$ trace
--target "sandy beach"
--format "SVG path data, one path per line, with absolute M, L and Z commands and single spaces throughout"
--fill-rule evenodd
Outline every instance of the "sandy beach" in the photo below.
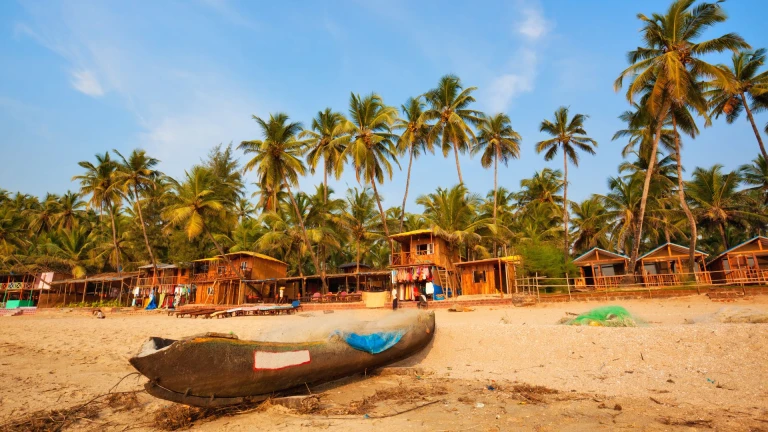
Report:
M 325 406 L 348 407 L 379 392 L 379 402 L 351 415 L 332 415 L 333 410 L 303 415 L 279 406 L 195 422 L 194 430 L 322 430 L 368 430 L 391 429 L 460 431 L 525 430 L 684 430 L 713 428 L 719 430 L 768 430 L 768 324 L 724 324 L 710 318 L 723 307 L 748 307 L 768 312 L 768 297 L 762 296 L 727 303 L 713 302 L 703 295 L 669 300 L 637 300 L 617 302 L 647 324 L 633 328 L 577 327 L 556 324 L 567 313 L 582 313 L 602 303 L 541 304 L 530 308 L 480 307 L 471 312 L 454 313 L 438 309 L 436 337 L 426 350 L 396 366 L 413 367 L 414 372 L 355 377 L 311 389 Z M 326 314 L 315 312 L 289 316 L 241 317 L 217 320 L 175 319 L 164 314 L 133 316 L 110 314 L 102 321 L 75 311 L 0 318 L 0 423 L 37 411 L 71 407 L 106 392 L 140 390 L 145 380 L 131 376 L 112 388 L 133 369 L 127 361 L 149 335 L 175 338 L 210 331 L 236 334 L 243 339 L 271 337 L 314 328 L 316 332 L 334 320 L 382 317 L 390 310 L 355 310 Z M 76 422 L 70 430 L 153 430 L 153 415 L 171 404 L 139 392 L 138 403 L 124 409 L 107 409 L 91 419 Z M 409 395 L 384 395 L 383 389 L 408 389 Z M 534 391 L 523 385 L 542 387 Z

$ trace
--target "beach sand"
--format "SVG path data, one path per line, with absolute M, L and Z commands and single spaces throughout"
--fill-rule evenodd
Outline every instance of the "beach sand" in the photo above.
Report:
M 747 307 L 768 311 L 768 297 L 762 296 L 727 303 L 713 302 L 703 295 L 676 299 L 547 304 L 524 308 L 482 306 L 471 312 L 453 313 L 437 309 L 437 332 L 429 348 L 395 366 L 419 368 L 415 373 L 403 375 L 360 376 L 314 388 L 324 407 L 348 407 L 384 389 L 399 389 L 405 394 L 379 395 L 380 402 L 350 416 L 337 415 L 333 409 L 313 414 L 299 414 L 277 407 L 196 422 L 194 430 L 353 430 L 357 431 L 390 430 L 494 431 L 499 430 L 684 430 L 712 428 L 722 430 L 768 430 L 768 324 L 725 324 L 706 318 L 724 307 Z M 302 328 L 321 328 L 324 321 L 382 317 L 392 312 L 384 310 L 354 310 L 326 314 L 314 312 L 288 316 L 241 317 L 226 319 L 176 319 L 163 314 L 131 316 L 109 313 L 103 321 L 75 311 L 0 318 L 0 423 L 40 410 L 71 407 L 108 391 L 133 370 L 128 361 L 149 335 L 175 338 L 206 332 L 231 332 L 244 339 L 290 334 Z M 154 414 L 172 404 L 140 393 L 138 405 L 122 410 L 109 408 L 92 419 L 75 422 L 74 430 L 151 430 Z M 567 313 L 580 313 L 605 304 L 620 304 L 648 324 L 633 328 L 583 327 L 556 325 Z M 112 391 L 140 390 L 145 379 L 130 376 Z M 429 402 L 436 402 L 405 413 L 396 414 Z M 522 384 L 545 387 L 533 391 Z

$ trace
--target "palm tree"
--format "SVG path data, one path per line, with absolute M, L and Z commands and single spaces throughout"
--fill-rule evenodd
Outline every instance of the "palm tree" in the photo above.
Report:
M 739 169 L 744 183 L 751 186 L 753 186 L 748 189 L 758 191 L 762 197 L 762 201 L 764 205 L 768 204 L 768 162 L 761 154 L 749 164 L 742 165 Z
M 768 154 L 750 108 L 747 96 L 753 99 L 768 92 L 768 71 L 759 72 L 760 68 L 765 65 L 766 49 L 759 49 L 754 51 L 743 51 L 734 53 L 732 57 L 732 65 L 717 65 L 723 73 L 710 82 L 711 91 L 710 91 L 712 111 L 716 118 L 725 113 L 727 123 L 733 123 L 739 116 L 744 109 L 759 145 L 760 150 L 764 159 L 768 159 Z
M 391 246 L 388 224 L 377 187 L 377 182 L 382 184 L 386 176 L 392 179 L 392 166 L 390 160 L 395 162 L 399 166 L 394 140 L 398 137 L 391 132 L 391 128 L 397 117 L 397 110 L 393 107 L 385 105 L 381 97 L 373 93 L 364 97 L 359 95 L 351 94 L 349 112 L 351 125 L 349 138 L 349 143 L 339 163 L 349 155 L 352 161 L 358 180 L 362 177 L 366 183 L 371 184 L 381 217 L 385 234 Z
M 613 84 L 616 90 L 621 89 L 625 76 L 634 77 L 627 90 L 627 98 L 631 104 L 637 95 L 645 95 L 644 102 L 655 121 L 656 132 L 648 160 L 653 165 L 656 160 L 656 154 L 663 124 L 673 106 L 686 106 L 693 97 L 699 97 L 697 79 L 701 77 L 716 77 L 725 78 L 722 70 L 701 60 L 701 56 L 709 53 L 748 48 L 748 44 L 738 35 L 731 33 L 703 42 L 694 42 L 706 29 L 728 18 L 719 3 L 701 3 L 693 8 L 694 0 L 675 0 L 665 14 L 653 14 L 651 18 L 639 13 L 638 17 L 643 23 L 642 35 L 646 46 L 629 52 L 628 57 L 631 66 L 624 70 Z M 640 205 L 635 238 L 641 238 L 649 187 L 653 170 L 652 165 L 647 171 Z M 639 252 L 639 242 L 635 243 L 630 258 L 630 269 L 634 270 Z
M 472 153 L 482 153 L 481 163 L 484 168 L 489 168 L 493 163 L 494 171 L 494 191 L 493 224 L 497 225 L 498 191 L 498 162 L 500 161 L 507 167 L 509 159 L 517 159 L 520 155 L 520 146 L 522 139 L 520 135 L 512 128 L 510 119 L 506 114 L 500 113 L 493 116 L 483 119 L 479 126 L 478 145 L 474 147 Z
M 360 190 L 358 188 L 348 189 L 346 197 L 347 207 L 342 214 L 343 225 L 350 235 L 355 244 L 355 251 L 356 273 L 359 273 L 359 264 L 361 261 L 361 248 L 364 244 L 369 245 L 382 237 L 383 227 L 376 214 L 375 205 L 375 198 L 368 188 Z
M 149 254 L 150 260 L 154 270 L 153 274 L 157 275 L 157 263 L 151 246 L 150 245 L 142 210 L 142 206 L 141 202 L 142 194 L 149 190 L 154 189 L 156 185 L 156 180 L 161 174 L 155 168 L 159 162 L 158 159 L 148 156 L 145 150 L 134 149 L 127 159 L 119 151 L 113 150 L 121 159 L 116 172 L 116 181 L 117 185 L 128 199 L 133 201 L 139 220 L 143 235 L 146 248 Z
M 297 217 L 307 249 L 310 254 L 316 270 L 322 270 L 309 239 L 305 225 L 292 191 L 290 186 L 298 184 L 298 176 L 306 174 L 306 167 L 301 158 L 306 149 L 307 142 L 298 140 L 297 135 L 303 130 L 300 122 L 289 122 L 288 114 L 282 113 L 270 114 L 268 121 L 253 115 L 263 134 L 263 140 L 243 141 L 239 147 L 246 154 L 255 154 L 246 164 L 243 171 L 257 170 L 260 184 L 268 185 L 274 190 L 279 190 L 285 186 Z M 323 292 L 327 290 L 325 278 L 321 277 Z
M 100 215 L 105 209 L 111 210 L 113 206 L 119 210 L 122 199 L 117 178 L 118 164 L 110 158 L 109 151 L 102 155 L 96 154 L 96 164 L 86 161 L 77 163 L 87 171 L 81 175 L 73 176 L 72 181 L 79 180 L 81 185 L 80 192 L 82 196 L 91 195 L 88 205 L 89 208 L 98 208 Z M 111 222 L 113 243 L 117 270 L 118 274 L 122 272 L 120 256 L 120 250 L 118 246 L 115 212 L 108 211 Z
M 628 236 L 634 232 L 639 206 L 641 192 L 641 178 L 637 176 L 631 176 L 625 179 L 620 177 L 610 177 L 608 180 L 609 194 L 600 197 L 606 210 L 606 219 L 612 221 L 610 226 L 611 232 L 611 242 L 619 251 L 627 253 L 625 247 Z M 634 238 L 633 243 L 640 243 L 642 239 Z
M 759 206 L 750 200 L 748 195 L 739 191 L 741 177 L 738 171 L 734 171 L 727 173 L 722 172 L 722 165 L 717 164 L 708 169 L 696 168 L 693 173 L 692 178 L 686 185 L 688 196 L 695 208 L 695 212 L 699 220 L 699 224 L 712 228 L 716 228 L 720 235 L 723 249 L 729 249 L 729 244 L 726 233 L 727 225 L 732 224 L 738 224 L 744 226 L 749 219 L 763 219 L 760 215 L 750 210 Z
M 585 200 L 580 203 L 573 202 L 569 205 L 574 216 L 573 220 L 574 236 L 573 247 L 575 251 L 582 252 L 594 247 L 600 247 L 607 250 L 609 243 L 607 235 L 611 226 L 607 222 L 607 212 L 603 204 L 601 197 L 597 195 L 592 195 L 589 199 Z
M 47 257 L 55 263 L 64 265 L 68 267 L 72 275 L 76 278 L 83 278 L 86 274 L 86 267 L 92 264 L 100 258 L 100 254 L 94 253 L 96 247 L 96 243 L 93 235 L 86 228 L 81 226 L 74 229 L 66 229 L 61 231 L 52 237 L 50 242 L 45 245 Z
M 466 187 L 462 183 L 450 188 L 439 188 L 433 193 L 419 196 L 416 202 L 424 207 L 424 217 L 431 227 L 435 234 L 445 239 L 451 248 L 455 249 L 463 245 L 469 248 L 473 245 L 478 246 L 481 238 L 477 231 L 490 221 L 476 218 L 476 210 L 481 203 L 481 199 L 477 196 L 469 193 Z M 483 255 L 487 255 L 486 251 L 479 247 L 473 249 Z
M 569 109 L 562 106 L 555 111 L 554 121 L 543 120 L 539 130 L 553 136 L 553 138 L 538 142 L 536 146 L 537 154 L 546 151 L 544 160 L 551 161 L 561 149 L 563 153 L 564 174 L 563 189 L 563 212 L 564 234 L 564 251 L 566 262 L 569 258 L 569 252 L 570 246 L 568 238 L 568 201 L 567 197 L 568 175 L 568 160 L 578 167 L 579 158 L 577 150 L 583 151 L 589 154 L 596 154 L 593 147 L 597 147 L 597 142 L 588 136 L 583 124 L 588 116 L 581 114 L 576 114 L 569 120 L 568 115 Z
M 238 274 L 241 279 L 245 279 L 239 268 L 233 265 L 211 231 L 210 226 L 212 222 L 221 220 L 233 222 L 233 214 L 228 207 L 226 199 L 216 194 L 215 190 L 220 182 L 209 167 L 195 165 L 190 171 L 186 171 L 183 182 L 174 182 L 170 203 L 163 213 L 164 218 L 169 221 L 171 225 L 182 225 L 188 239 L 192 240 L 202 234 L 206 234 L 218 252 L 223 258 L 234 273 Z
M 55 226 L 59 229 L 72 229 L 79 224 L 79 222 L 83 217 L 83 211 L 86 205 L 81 199 L 80 195 L 74 192 L 69 191 L 60 197 L 55 206 L 54 220 Z
M 48 193 L 44 199 L 43 202 L 32 208 L 26 210 L 21 214 L 28 218 L 28 224 L 29 228 L 33 234 L 38 235 L 51 231 L 55 223 L 56 204 L 60 198 L 56 195 Z
M 314 173 L 322 157 L 323 163 L 323 184 L 326 191 L 324 197 L 327 202 L 328 174 L 335 174 L 336 178 L 340 178 L 341 172 L 338 168 L 343 168 L 343 163 L 339 163 L 346 144 L 345 136 L 347 121 L 341 113 L 335 112 L 327 107 L 324 111 L 320 111 L 312 121 L 311 130 L 304 130 L 299 134 L 299 138 L 307 138 L 310 149 L 307 155 L 307 161 L 312 173 Z
M 563 178 L 561 170 L 553 170 L 549 168 L 545 168 L 541 171 L 536 171 L 532 177 L 520 181 L 520 190 L 517 194 L 516 198 L 519 204 L 523 206 L 536 202 L 541 202 L 559 205 L 563 204 L 563 196 L 560 194 L 563 188 Z
M 405 208 L 409 189 L 411 170 L 414 158 L 418 158 L 423 153 L 430 152 L 434 154 L 433 142 L 428 139 L 430 127 L 421 121 L 425 106 L 420 97 L 416 98 L 409 98 L 405 104 L 401 105 L 401 110 L 404 118 L 397 119 L 393 129 L 403 130 L 397 142 L 397 148 L 401 154 L 407 152 L 409 153 L 409 160 L 405 190 L 400 215 L 399 232 L 403 232 L 403 228 L 405 215 Z
M 475 136 L 470 126 L 480 124 L 482 114 L 478 111 L 467 109 L 475 100 L 472 94 L 477 88 L 473 87 L 464 88 L 456 75 L 446 75 L 439 79 L 437 87 L 429 91 L 424 96 L 430 108 L 421 115 L 421 123 L 435 122 L 430 131 L 428 140 L 432 142 L 440 137 L 443 153 L 446 158 L 451 149 L 453 149 L 457 168 L 459 182 L 463 183 L 459 159 L 459 152 L 465 152 L 475 140 Z

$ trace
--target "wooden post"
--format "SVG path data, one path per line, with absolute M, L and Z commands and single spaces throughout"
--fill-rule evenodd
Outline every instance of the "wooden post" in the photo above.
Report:
M 572 299 L 570 287 L 570 283 L 567 272 L 565 274 L 566 283 L 568 292 L 569 300 L 570 301 L 572 301 Z
M 85 301 L 85 297 L 87 290 L 87 285 L 88 281 L 87 280 L 87 275 L 85 278 L 84 285 L 84 289 L 82 299 L 83 304 Z

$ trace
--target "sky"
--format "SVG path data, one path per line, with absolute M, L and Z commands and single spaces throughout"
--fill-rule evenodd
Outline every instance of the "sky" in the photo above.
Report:
M 114 148 L 125 154 L 138 147 L 161 160 L 160 170 L 177 178 L 219 144 L 261 138 L 252 116 L 268 117 L 269 113 L 284 112 L 307 127 L 317 112 L 328 107 L 347 113 L 350 93 L 379 93 L 387 104 L 399 107 L 408 97 L 417 96 L 434 87 L 443 74 L 457 74 L 465 86 L 477 86 L 475 108 L 488 113 L 505 112 L 523 138 L 521 158 L 499 168 L 499 184 L 515 192 L 521 180 L 546 167 L 562 169 L 562 157 L 547 163 L 534 149 L 535 142 L 548 138 L 537 129 L 560 105 L 589 116 L 584 128 L 598 143 L 597 156 L 582 155 L 579 167 L 569 167 L 569 198 L 577 202 L 594 193 L 606 193 L 606 178 L 616 175 L 624 142 L 610 140 L 615 131 L 623 127 L 617 116 L 629 107 L 623 92 L 615 93 L 612 83 L 627 65 L 626 52 L 640 45 L 638 13 L 664 12 L 669 1 L 523 0 L 468 2 L 446 1 L 392 1 L 276 2 L 205 0 L 123 2 L 77 0 L 55 1 L 0 1 L 0 188 L 39 196 L 79 189 L 71 177 L 82 172 L 77 163 Z M 720 164 L 731 170 L 753 159 L 758 153 L 757 141 L 745 116 L 730 126 L 721 118 L 694 140 L 684 140 L 683 160 L 689 175 L 693 167 Z M 702 36 L 706 38 L 736 31 L 755 48 L 768 47 L 765 23 L 768 1 L 740 0 L 722 4 L 730 18 Z M 454 159 L 438 153 L 419 158 L 414 164 L 407 211 L 421 211 L 414 198 L 458 183 Z M 482 168 L 479 157 L 460 156 L 463 177 L 470 190 L 484 195 L 493 188 L 493 171 Z M 386 207 L 400 205 L 406 180 L 407 158 L 403 158 L 392 179 L 379 188 Z M 349 168 L 332 186 L 338 194 L 358 184 Z M 322 179 L 320 173 L 300 179 L 300 189 L 311 192 Z M 729 61 L 730 53 L 706 58 L 715 64 Z M 768 120 L 768 113 L 755 115 L 761 131 Z M 253 172 L 245 174 L 249 183 L 256 180 Z

